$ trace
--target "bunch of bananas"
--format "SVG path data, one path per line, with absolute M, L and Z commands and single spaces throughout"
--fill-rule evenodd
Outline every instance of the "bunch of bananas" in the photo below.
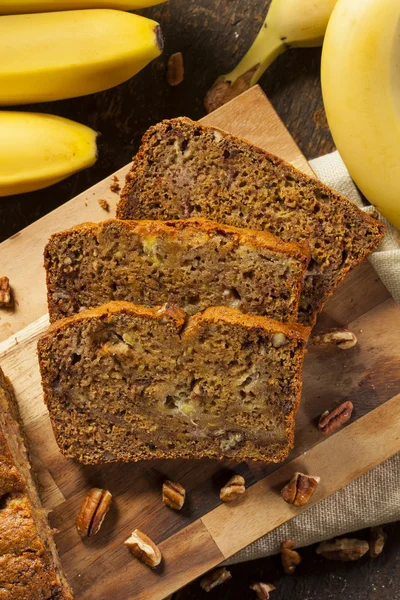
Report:
M 336 146 L 352 177 L 366 197 L 393 224 L 400 228 L 400 72 L 400 0 L 272 0 L 265 21 L 252 46 L 234 70 L 219 78 L 205 97 L 205 106 L 208 111 L 214 110 L 255 84 L 274 59 L 288 48 L 323 45 L 321 73 L 323 98 L 329 124 Z
M 81 96 L 108 89 L 129 79 L 162 52 L 163 40 L 159 25 L 155 21 L 117 9 L 133 10 L 160 3 L 166 0 L 31 0 L 1 0 L 0 5 L 0 51 L 2 58 L 0 66 L 0 106 L 6 106 L 49 101 Z M 69 120 L 42 114 L 0 111 L 0 197 L 46 187 L 96 162 L 96 133 L 87 127 Z

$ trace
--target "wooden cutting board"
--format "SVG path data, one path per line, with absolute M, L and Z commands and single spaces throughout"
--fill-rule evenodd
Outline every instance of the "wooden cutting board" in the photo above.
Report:
M 305 510 L 293 508 L 282 501 L 279 490 L 296 470 L 321 476 L 321 483 L 309 506 L 317 503 L 400 450 L 400 337 L 398 327 L 400 312 L 367 261 L 353 272 L 332 298 L 320 318 L 317 327 L 347 325 L 358 336 L 359 344 L 350 350 L 309 348 L 305 366 L 303 399 L 297 420 L 296 448 L 284 466 L 270 467 L 253 463 L 237 465 L 212 461 L 153 461 L 136 464 L 84 467 L 63 458 L 56 445 L 42 397 L 36 354 L 36 341 L 47 325 L 42 251 L 50 233 L 87 220 L 98 221 L 114 214 L 117 197 L 109 188 L 113 180 L 109 177 L 0 245 L 1 274 L 9 276 L 18 303 L 15 312 L 1 312 L 0 321 L 0 365 L 14 384 L 27 434 L 33 450 L 33 459 L 42 484 L 41 495 L 46 506 L 52 509 L 51 524 L 60 531 L 56 537 L 63 565 L 78 600 L 160 600 L 263 535 Z M 205 123 L 221 127 L 283 157 L 304 171 L 312 174 L 308 164 L 260 89 L 254 88 L 204 119 Z M 82 541 L 75 531 L 75 518 L 87 489 L 93 486 L 108 488 L 114 495 L 114 505 L 97 537 Z M 143 530 L 159 544 L 164 556 L 162 567 L 154 572 L 133 558 L 122 543 L 135 527 Z M 346 428 L 327 439 L 321 437 L 314 422 L 322 411 L 345 399 L 351 399 L 356 407 L 352 421 Z M 167 478 L 180 481 L 187 491 L 187 501 L 180 514 L 169 509 L 160 500 L 161 483 Z M 236 504 L 220 505 L 219 490 L 233 472 L 243 474 L 250 489 Z M 110 202 L 109 216 L 98 204 L 100 198 Z M 129 164 L 116 173 L 122 185 Z

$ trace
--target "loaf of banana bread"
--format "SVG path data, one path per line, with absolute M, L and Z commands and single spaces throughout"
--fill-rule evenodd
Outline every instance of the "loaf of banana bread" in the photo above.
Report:
M 301 245 L 285 243 L 271 234 L 221 225 L 205 219 L 193 219 L 185 221 L 123 221 L 113 219 L 98 224 L 86 223 L 52 236 L 45 250 L 45 266 L 47 274 L 48 304 L 51 321 L 115 300 L 124 300 L 147 306 L 171 303 L 181 306 L 188 314 L 194 314 L 214 305 L 234 306 L 246 313 L 267 315 L 282 321 L 297 321 L 300 292 L 309 257 L 308 243 Z
M 143 139 L 143 143 L 128 174 L 116 215 L 122 219 L 175 219 L 203 216 L 231 225 L 269 231 L 287 241 L 308 241 L 311 249 L 311 259 L 304 282 L 299 311 L 301 323 L 313 326 L 317 314 L 345 275 L 365 257 L 377 247 L 384 233 L 384 225 L 361 211 L 356 205 L 317 180 L 302 173 L 280 159 L 222 131 L 196 123 L 186 118 L 178 118 L 163 122 L 149 129 Z
M 0 369 L 0 598 L 6 600 L 73 600 L 72 592 L 63 575 L 52 534 L 47 521 L 46 512 L 41 506 L 40 500 L 33 480 L 23 434 L 21 429 L 17 404 L 10 383 Z
M 113 302 L 55 322 L 39 341 L 38 350 L 44 395 L 58 444 L 65 455 L 85 463 L 98 463 L 156 458 L 228 458 L 236 461 L 253 460 L 277 462 L 284 459 L 293 445 L 294 421 L 300 398 L 303 357 L 309 330 L 298 324 L 283 324 L 269 318 L 244 314 L 231 307 L 215 307 L 188 318 L 182 310 L 170 305 L 148 308 L 125 302 Z

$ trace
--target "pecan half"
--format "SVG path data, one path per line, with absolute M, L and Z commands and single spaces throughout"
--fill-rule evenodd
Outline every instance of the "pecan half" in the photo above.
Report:
M 183 82 L 184 76 L 184 69 L 183 56 L 181 52 L 177 52 L 170 56 L 167 65 L 167 81 L 170 86 L 174 87 L 178 85 Z
M 112 499 L 111 493 L 107 490 L 96 488 L 92 488 L 88 492 L 79 512 L 76 522 L 76 526 L 78 533 L 81 537 L 90 537 L 97 534 L 102 525 L 106 515 L 110 508 Z
M 343 539 L 338 539 L 327 541 L 320 543 L 316 550 L 317 554 L 320 554 L 329 560 L 352 561 L 359 559 L 368 552 L 369 548 L 368 542 L 356 539 L 342 538 Z
M 371 558 L 375 558 L 381 554 L 383 550 L 386 539 L 386 535 L 382 527 L 374 527 L 370 529 L 369 551 L 369 555 Z
M 286 540 L 281 543 L 281 559 L 284 570 L 286 574 L 293 574 L 296 568 L 301 562 L 301 558 L 298 552 L 294 550 L 295 546 L 295 542 L 292 540 Z
M 230 502 L 236 499 L 246 491 L 245 484 L 245 479 L 239 475 L 235 475 L 231 477 L 225 486 L 221 488 L 220 493 L 220 499 L 224 502 Z
M 139 530 L 135 529 L 130 536 L 124 543 L 136 557 L 147 565 L 153 568 L 157 567 L 160 563 L 162 559 L 162 555 L 160 550 L 149 537 Z
M 288 503 L 298 507 L 303 506 L 308 503 L 311 497 L 314 493 L 320 481 L 320 477 L 316 476 L 312 476 L 300 473 L 295 473 L 289 483 L 282 489 L 281 493 L 284 500 Z
M 222 567 L 214 570 L 204 576 L 200 581 L 200 586 L 204 591 L 209 592 L 216 587 L 229 580 L 232 578 L 231 572 L 224 567 Z
M 269 600 L 270 596 L 269 595 L 270 592 L 276 589 L 274 585 L 261 582 L 256 582 L 256 583 L 251 584 L 250 589 L 256 592 L 257 597 L 261 600 Z
M 8 277 L 2 276 L 0 279 L 0 307 L 4 307 L 8 308 L 13 306 L 13 301 L 11 289 Z
M 175 510 L 181 510 L 183 506 L 185 500 L 186 492 L 184 488 L 178 483 L 167 480 L 163 483 L 162 492 L 162 498 L 164 503 L 171 508 Z
M 351 401 L 346 401 L 330 411 L 328 410 L 321 414 L 318 424 L 318 427 L 324 435 L 329 435 L 335 432 L 343 426 L 351 417 L 353 410 L 353 405 Z
M 314 345 L 319 346 L 336 346 L 343 350 L 351 348 L 357 344 L 357 339 L 354 333 L 345 329 L 333 328 L 319 334 L 313 337 L 311 341 Z

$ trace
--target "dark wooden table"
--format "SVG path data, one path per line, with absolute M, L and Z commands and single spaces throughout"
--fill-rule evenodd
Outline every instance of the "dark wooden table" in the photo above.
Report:
M 86 97 L 40 105 L 19 107 L 15 110 L 31 110 L 58 114 L 84 123 L 99 131 L 99 158 L 96 165 L 46 190 L 0 199 L 0 242 L 92 185 L 128 162 L 137 149 L 142 134 L 149 125 L 164 118 L 181 115 L 197 118 L 203 116 L 203 97 L 219 74 L 230 71 L 250 45 L 262 22 L 269 2 L 265 0 L 170 0 L 170 2 L 143 12 L 160 22 L 166 39 L 164 55 L 130 81 L 112 90 Z M 399 554 L 400 550 L 400 524 L 387 525 L 388 541 L 382 556 L 374 560 L 364 558 L 355 563 L 332 563 L 316 555 L 313 547 L 302 550 L 303 561 L 294 576 L 283 576 L 278 556 L 231 567 L 234 580 L 207 594 L 201 590 L 197 582 L 175 595 L 176 600 L 195 600 L 205 598 L 224 600 L 256 598 L 247 586 L 255 579 L 273 583 L 278 587 L 270 597 L 274 600 L 376 600 L 400 600 Z M 271 66 L 260 82 L 275 108 L 307 158 L 313 158 L 334 149 L 324 113 L 319 82 L 320 49 L 289 50 Z M 170 88 L 166 82 L 166 62 L 170 54 L 179 51 L 183 53 L 185 65 L 185 80 L 178 88 Z

